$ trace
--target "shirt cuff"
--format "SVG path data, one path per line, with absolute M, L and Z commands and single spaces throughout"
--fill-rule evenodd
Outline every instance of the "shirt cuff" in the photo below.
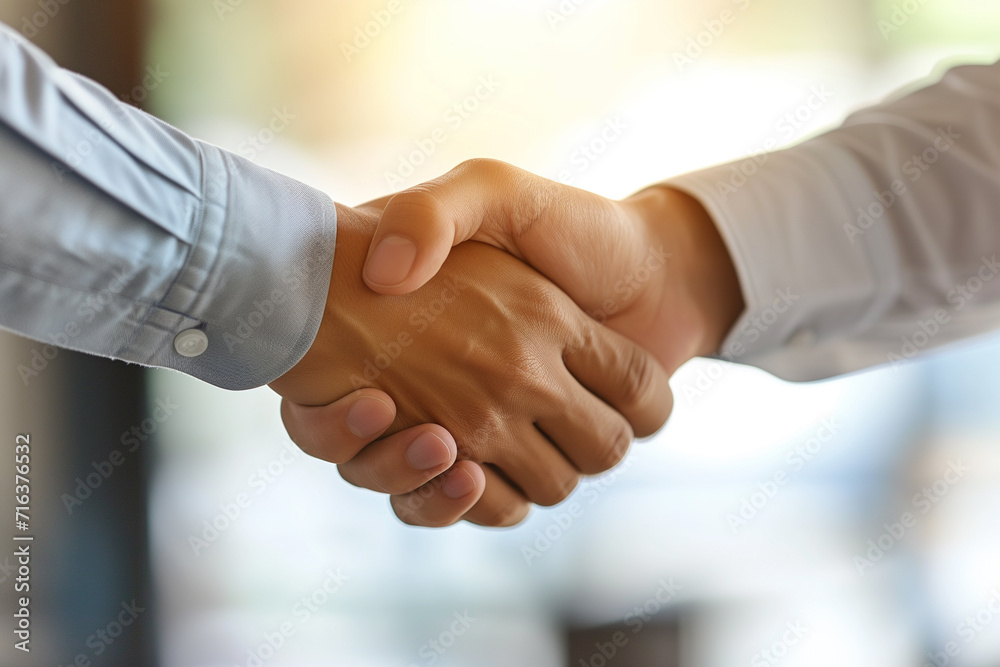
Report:
M 854 233 L 853 202 L 858 193 L 872 194 L 862 169 L 846 150 L 820 138 L 783 151 L 760 155 L 670 179 L 664 184 L 686 192 L 700 201 L 712 217 L 730 253 L 739 278 L 746 308 L 724 340 L 718 356 L 726 360 L 755 365 L 787 380 L 814 380 L 855 368 L 855 361 L 816 354 L 832 340 L 863 328 L 890 307 L 896 274 L 893 242 L 888 230 L 874 225 L 860 237 Z
M 239 390 L 261 386 L 283 375 L 303 357 L 313 342 L 324 313 L 336 244 L 336 208 L 332 200 L 321 192 L 210 145 L 196 141 L 202 162 L 202 207 L 197 235 L 184 266 L 156 309 L 150 309 L 135 338 L 121 356 L 152 365 L 172 368 L 226 389 Z

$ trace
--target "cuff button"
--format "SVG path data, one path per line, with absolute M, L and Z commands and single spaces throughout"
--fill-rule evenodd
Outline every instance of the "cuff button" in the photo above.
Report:
M 202 331 L 198 329 L 190 329 L 182 332 L 177 335 L 174 340 L 174 347 L 176 352 L 181 356 L 191 358 L 200 356 L 207 350 L 209 343 L 207 335 Z

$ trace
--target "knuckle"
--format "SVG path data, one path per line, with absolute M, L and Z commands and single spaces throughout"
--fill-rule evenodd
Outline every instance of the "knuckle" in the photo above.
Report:
M 504 373 L 504 382 L 512 391 L 517 392 L 524 396 L 531 396 L 533 401 L 539 392 L 544 392 L 548 383 L 544 379 L 547 375 L 545 364 L 536 356 L 530 353 L 514 352 L 508 356 L 508 360 Z
M 396 213 L 400 214 L 400 219 L 406 221 L 412 220 L 416 215 L 421 220 L 437 221 L 443 217 L 444 206 L 435 193 L 434 185 L 430 183 L 416 186 L 395 195 L 388 203 L 383 217 Z
M 511 194 L 506 200 L 502 210 L 505 228 L 509 228 L 511 237 L 515 242 L 535 227 L 538 222 L 542 220 L 551 203 L 552 191 L 545 180 L 506 162 L 488 158 L 475 158 L 462 163 L 456 170 L 499 184 Z
M 575 354 L 592 351 L 598 349 L 597 332 L 597 323 L 588 318 L 577 318 L 576 326 L 569 329 L 569 333 L 565 348 L 566 354 Z
M 519 304 L 519 309 L 526 317 L 510 321 L 516 329 L 520 343 L 525 349 L 534 349 L 538 347 L 537 338 L 527 335 L 524 325 L 525 321 L 530 322 L 536 330 L 540 329 L 550 335 L 554 332 L 561 337 L 565 332 L 580 328 L 576 323 L 578 311 L 567 296 L 546 279 L 539 275 L 520 282 L 517 286 L 512 288 L 512 302 Z
M 494 410 L 487 410 L 471 411 L 463 419 L 463 427 L 457 430 L 458 460 L 469 460 L 480 463 L 492 458 L 494 453 L 503 452 L 505 444 L 511 440 L 508 420 L 501 414 Z
M 651 400 L 655 384 L 655 378 L 657 370 L 650 356 L 635 345 L 631 345 L 626 353 L 623 382 L 624 398 L 632 408 L 647 405 Z
M 497 159 L 496 158 L 471 158 L 460 163 L 455 171 L 472 172 L 479 175 L 493 176 L 511 167 L 510 165 Z

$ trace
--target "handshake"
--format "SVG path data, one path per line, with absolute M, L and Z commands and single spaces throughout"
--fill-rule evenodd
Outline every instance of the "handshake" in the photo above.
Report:
M 283 397 L 281 415 L 291 437 L 307 454 L 338 464 L 342 476 L 352 484 L 390 495 L 396 516 L 412 525 L 445 526 L 462 519 L 485 526 L 511 526 L 523 520 L 532 504 L 553 505 L 565 499 L 583 475 L 603 473 L 621 460 L 634 436 L 649 436 L 665 424 L 673 405 L 668 376 L 691 357 L 715 353 L 744 306 L 731 257 L 707 212 L 694 198 L 667 186 L 654 186 L 619 202 L 550 181 L 494 160 L 473 160 L 430 182 L 355 208 L 338 206 L 337 244 L 325 313 L 313 346 L 297 365 L 270 385 Z

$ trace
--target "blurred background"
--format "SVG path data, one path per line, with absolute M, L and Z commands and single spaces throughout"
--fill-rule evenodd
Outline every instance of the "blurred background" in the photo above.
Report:
M 806 386 L 785 383 L 754 369 L 704 359 L 689 363 L 675 377 L 676 412 L 662 433 L 636 445 L 619 469 L 586 483 L 566 502 L 504 532 L 461 526 L 430 532 L 395 521 L 384 497 L 347 486 L 333 467 L 298 454 L 284 434 L 271 390 L 227 393 L 183 376 L 90 359 L 5 335 L 0 341 L 3 439 L 31 430 L 35 442 L 35 649 L 30 657 L 0 645 L 3 665 L 160 665 L 165 667 L 290 665 L 546 667 L 615 666 L 1000 666 L 1000 338 L 980 339 L 912 362 Z M 124 98 L 200 137 L 323 189 L 349 205 L 432 178 L 470 157 L 496 157 L 557 180 L 617 198 L 677 173 L 791 144 L 836 124 L 849 112 L 959 63 L 990 63 L 1000 57 L 1000 4 L 984 0 L 478 0 L 474 1 L 166 0 L 0 0 L 0 17 L 68 66 L 99 79 Z M 117 450 L 125 461 L 92 489 L 87 480 Z M 10 602 L 11 568 L 0 551 L 1 594 Z M 143 608 L 113 636 L 123 605 Z M 6 454 L 0 504 L 14 495 Z M 38 355 L 46 362 L 39 375 L 23 375 Z

